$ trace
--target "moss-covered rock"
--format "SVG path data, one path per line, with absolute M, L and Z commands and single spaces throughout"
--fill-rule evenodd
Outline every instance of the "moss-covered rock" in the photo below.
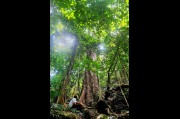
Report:
M 97 116 L 96 119 L 117 119 L 117 117 L 113 116 L 108 116 L 104 114 L 101 114 Z
M 78 116 L 74 113 L 62 111 L 54 110 L 52 110 L 50 114 L 50 118 L 53 119 L 78 119 Z

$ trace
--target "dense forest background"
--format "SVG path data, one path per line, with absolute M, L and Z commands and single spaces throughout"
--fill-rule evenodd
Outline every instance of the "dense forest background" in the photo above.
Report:
M 70 99 L 72 99 L 74 95 L 78 95 L 78 101 L 82 103 L 88 107 L 92 107 L 100 101 L 105 101 L 111 110 L 111 113 L 122 113 L 123 109 L 127 111 L 129 106 L 127 97 L 128 99 L 129 71 L 129 8 L 129 0 L 50 0 L 50 84 L 50 101 L 51 105 L 55 103 L 59 106 L 58 110 L 69 112 L 64 108 L 67 108 L 67 105 Z M 114 107 L 115 104 L 115 98 L 119 99 L 122 97 L 123 103 L 128 108 L 124 108 L 117 112 L 118 107 Z M 114 101 L 110 102 L 110 98 L 107 97 L 111 94 L 117 94 L 112 100 L 114 99 Z M 120 100 L 116 103 L 120 104 Z

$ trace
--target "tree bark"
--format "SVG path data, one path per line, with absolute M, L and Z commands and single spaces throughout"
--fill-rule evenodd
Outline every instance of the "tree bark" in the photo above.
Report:
M 81 103 L 87 106 L 92 106 L 93 102 L 96 102 L 98 100 L 99 96 L 98 97 L 99 85 L 99 80 L 96 74 L 93 72 L 89 70 L 85 70 L 85 75 L 84 77 L 82 90 L 81 95 L 79 101 Z M 94 62 L 96 59 L 96 55 L 92 50 L 88 50 L 87 53 L 87 57 L 93 60 Z

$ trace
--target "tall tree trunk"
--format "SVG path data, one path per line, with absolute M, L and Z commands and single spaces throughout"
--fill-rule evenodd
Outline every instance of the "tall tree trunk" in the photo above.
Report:
M 66 74 L 61 85 L 60 91 L 60 95 L 58 97 L 57 103 L 65 106 L 66 108 L 66 103 L 65 105 L 67 91 L 66 87 L 69 83 L 70 79 L 70 74 L 73 67 L 75 57 L 76 51 L 78 44 L 76 41 L 75 44 L 72 49 L 72 53 L 69 65 L 68 66 Z
M 116 66 L 118 59 L 119 54 L 120 56 L 120 50 L 119 52 L 120 46 L 119 48 L 120 44 L 119 35 L 116 39 L 116 45 L 117 43 L 116 48 L 116 49 L 114 57 L 113 56 L 112 61 L 107 73 L 108 74 L 107 85 L 107 91 L 109 91 L 111 82 L 110 80 L 111 76 L 113 73 Z
M 117 56 L 118 52 L 117 51 L 115 57 L 114 55 L 113 61 L 110 66 L 107 74 L 108 74 L 107 85 L 107 91 L 109 91 L 111 82 L 110 83 L 110 78 L 114 71 L 117 63 L 118 61 L 118 54 Z M 114 66 L 114 67 L 113 68 L 113 66 Z
M 123 69 L 126 75 L 127 81 L 129 78 L 129 72 L 127 71 L 125 66 L 123 66 Z
M 77 90 L 78 88 L 78 93 L 80 93 L 80 79 L 79 68 L 78 69 L 78 77 L 77 81 L 78 79 Z
M 82 90 L 81 95 L 79 101 L 80 102 L 87 106 L 92 106 L 93 102 L 96 102 L 98 99 L 99 98 L 98 94 L 99 88 L 99 81 L 97 75 L 93 72 L 89 70 L 85 70 L 85 75 L 84 77 Z M 88 50 L 87 53 L 87 57 L 93 60 L 94 62 L 96 59 L 96 55 L 92 50 Z

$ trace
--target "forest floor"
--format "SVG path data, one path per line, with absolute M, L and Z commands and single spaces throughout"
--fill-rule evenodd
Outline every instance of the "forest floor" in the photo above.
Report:
M 117 87 L 115 88 L 114 88 L 105 93 L 105 99 L 101 100 L 100 100 L 92 107 L 87 107 L 81 111 L 78 110 L 74 108 L 75 109 L 61 109 L 63 110 L 57 109 L 51 109 L 51 119 L 129 119 L 129 106 L 128 102 L 129 98 L 129 94 L 127 90 L 120 88 L 122 87 Z M 127 89 L 127 87 L 125 88 Z

